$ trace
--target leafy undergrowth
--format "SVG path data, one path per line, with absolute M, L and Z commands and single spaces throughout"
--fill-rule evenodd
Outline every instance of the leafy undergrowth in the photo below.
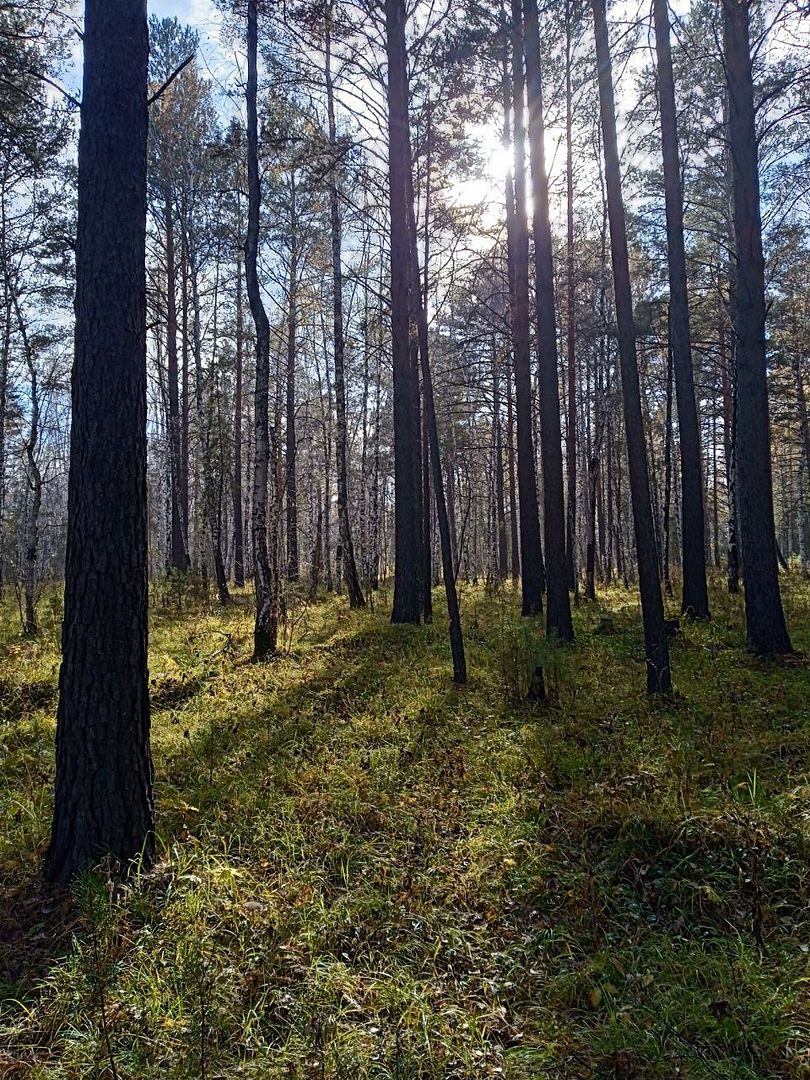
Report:
M 810 1077 L 810 866 L 810 672 L 801 656 L 779 665 L 759 662 L 744 653 L 741 607 L 716 588 L 712 624 L 686 625 L 671 645 L 676 693 L 662 701 L 646 699 L 636 594 L 618 589 L 576 612 L 577 646 L 553 649 L 515 616 L 515 596 L 469 590 L 462 596 L 471 684 L 452 687 L 444 620 L 423 629 L 387 625 L 384 596 L 373 611 L 350 615 L 340 597 L 297 610 L 285 655 L 265 667 L 248 663 L 251 625 L 247 596 L 230 611 L 153 612 L 151 655 L 159 862 L 123 887 L 96 873 L 67 893 L 39 883 L 49 818 L 59 613 L 57 600 L 43 605 L 44 633 L 35 643 L 22 641 L 7 604 L 0 633 L 0 1076 L 42 1078 L 410 1078 L 497 1077 Z M 810 650 L 810 588 L 791 579 L 785 600 L 797 650 Z M 550 697 L 544 704 L 522 700 L 528 671 L 541 660 Z

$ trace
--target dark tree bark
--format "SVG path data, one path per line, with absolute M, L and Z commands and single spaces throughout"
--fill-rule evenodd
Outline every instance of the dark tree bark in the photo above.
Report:
M 233 568 L 234 582 L 237 587 L 245 587 L 244 551 L 242 463 L 243 366 L 244 352 L 242 257 L 238 254 L 236 265 L 236 303 L 234 405 L 233 437 L 234 443 L 232 502 L 233 522 Z
M 333 284 L 333 329 L 335 376 L 336 420 L 336 452 L 339 528 L 345 575 L 350 608 L 356 609 L 366 606 L 356 562 L 349 510 L 347 415 L 345 367 L 345 349 L 343 311 L 342 237 L 337 172 L 337 138 L 334 103 L 334 92 L 331 65 L 331 38 L 330 23 L 332 14 L 331 6 L 328 12 L 325 39 L 325 80 L 326 84 L 329 137 L 333 158 L 329 181 Z
M 245 266 L 247 291 L 256 332 L 256 371 L 254 405 L 254 460 L 252 534 L 255 610 L 253 660 L 260 661 L 272 655 L 277 651 L 278 619 L 276 585 L 268 547 L 268 492 L 270 457 L 269 404 L 270 331 L 268 318 L 262 301 L 257 268 L 261 196 L 258 155 L 257 88 L 257 0 L 247 0 L 247 82 L 246 86 L 248 174 L 248 217 L 245 247 Z
M 603 135 L 606 185 L 625 426 L 642 610 L 647 668 L 647 689 L 650 693 L 670 690 L 671 679 L 660 582 L 658 553 L 652 511 L 636 352 L 635 333 L 627 241 L 615 116 L 615 107 L 609 41 L 604 0 L 593 0 L 601 121 Z
M 105 856 L 121 867 L 138 857 L 148 866 L 154 851 L 147 650 L 146 358 L 146 285 L 145 280 L 147 73 L 148 39 L 145 0 L 85 0 L 84 71 L 78 163 L 75 329 L 65 600 L 56 745 L 55 805 L 46 871 L 50 880 L 65 882 Z
M 700 434 L 695 396 L 684 240 L 683 205 L 675 94 L 670 41 L 669 14 L 667 0 L 654 0 L 654 9 L 667 231 L 667 245 L 670 293 L 669 332 L 673 363 L 680 439 L 683 579 L 682 612 L 689 617 L 705 619 L 710 618 L 705 561 L 705 518 L 700 450 Z
M 541 613 L 544 581 L 537 492 L 532 417 L 532 394 L 530 360 L 529 285 L 529 250 L 526 202 L 525 160 L 523 36 L 521 0 L 512 0 L 512 74 L 515 213 L 514 217 L 513 246 L 514 281 L 511 307 L 516 397 L 517 444 L 517 465 L 519 497 L 522 615 L 531 617 Z
M 564 500 L 562 440 L 561 430 L 553 256 L 549 208 L 548 180 L 545 167 L 543 110 L 539 28 L 536 0 L 523 0 L 525 23 L 524 40 L 527 82 L 533 207 L 535 286 L 537 313 L 537 340 L 539 371 L 540 435 L 543 479 L 547 606 L 547 634 L 564 642 L 573 641 L 574 636 L 568 587 L 570 575 L 566 551 L 566 522 Z
M 747 642 L 749 650 L 759 655 L 778 655 L 792 652 L 779 591 L 772 487 L 765 328 L 766 312 L 758 160 L 749 29 L 749 0 L 723 0 L 725 64 L 729 98 L 729 139 L 733 179 L 736 276 L 733 304 L 736 345 L 736 440 L 745 452 L 736 454 L 737 505 L 745 599 Z
M 404 0 L 385 0 L 388 77 L 389 190 L 391 227 L 391 311 L 394 388 L 395 578 L 392 623 L 419 623 L 422 609 L 421 574 L 422 548 L 421 477 L 419 381 L 410 344 L 410 267 L 408 194 L 409 150 L 408 89 L 407 83 Z

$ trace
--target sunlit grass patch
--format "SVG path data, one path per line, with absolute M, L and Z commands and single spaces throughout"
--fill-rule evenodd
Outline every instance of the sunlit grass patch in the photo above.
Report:
M 94 874 L 61 900 L 33 885 L 47 843 L 58 657 L 56 634 L 24 643 L 9 604 L 0 618 L 0 711 L 3 931 L 12 946 L 1 954 L 0 1074 L 55 1079 L 118 1073 L 119 1077 L 439 1078 L 468 1077 L 803 1077 L 810 1070 L 809 964 L 810 674 L 804 663 L 769 665 L 745 655 L 741 601 L 714 590 L 712 624 L 683 623 L 671 646 L 675 694 L 651 701 L 644 692 L 642 642 L 636 595 L 618 586 L 575 610 L 577 643 L 557 646 L 517 616 L 518 596 L 510 586 L 494 596 L 468 586 L 462 594 L 471 680 L 464 688 L 453 687 L 439 592 L 433 626 L 391 627 L 385 608 L 351 614 L 340 596 L 298 606 L 281 656 L 267 665 L 250 664 L 251 613 L 246 595 L 225 612 L 185 600 L 179 614 L 169 601 L 153 610 L 150 657 L 159 849 L 156 868 L 121 885 Z M 793 578 L 785 589 L 797 647 L 810 642 L 810 588 Z M 546 699 L 514 692 L 522 671 L 539 663 L 545 672 Z

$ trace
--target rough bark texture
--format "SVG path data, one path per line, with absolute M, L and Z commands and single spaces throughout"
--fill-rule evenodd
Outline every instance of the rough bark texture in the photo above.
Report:
M 563 483 L 563 466 L 552 243 L 549 209 L 549 195 L 544 152 L 544 131 L 539 30 L 536 0 L 524 0 L 525 31 L 524 36 L 527 80 L 533 208 L 535 280 L 539 377 L 541 458 L 543 470 L 544 524 L 547 602 L 546 618 L 548 635 L 564 642 L 572 641 L 574 636 L 568 587 L 570 569 L 566 556 L 566 525 Z
M 522 612 L 523 616 L 536 616 L 542 612 L 542 594 L 544 586 L 532 423 L 532 394 L 530 360 L 529 291 L 528 283 L 529 261 L 528 229 L 526 211 L 523 44 L 521 0 L 512 0 L 512 59 L 514 173 L 514 204 L 513 255 L 514 279 L 511 316 L 514 354 L 517 442 L 517 465 L 519 500 Z
M 792 652 L 779 590 L 772 487 L 765 328 L 766 311 L 758 162 L 749 31 L 749 0 L 723 0 L 725 60 L 729 97 L 729 139 L 733 177 L 736 278 L 733 303 L 736 344 L 736 441 L 742 451 L 736 455 L 737 507 L 744 589 L 748 648 L 758 655 L 777 655 Z
M 391 313 L 394 389 L 395 577 L 392 621 L 396 623 L 419 623 L 422 609 L 421 576 L 422 545 L 421 508 L 421 468 L 418 377 L 410 344 L 410 312 L 409 281 L 410 275 L 408 193 L 409 135 L 404 0 L 385 0 L 388 77 L 389 191 L 391 224 Z
M 669 334 L 673 365 L 680 438 L 682 510 L 682 557 L 683 579 L 682 610 L 687 616 L 703 619 L 710 618 L 704 551 L 705 545 L 705 520 L 700 453 L 700 435 L 694 385 L 687 283 L 679 146 L 667 0 L 654 0 L 654 11 L 664 179 L 670 297 L 669 314 Z
M 49 879 L 64 882 L 106 856 L 122 867 L 139 856 L 148 864 L 153 856 L 153 813 L 147 657 L 146 387 L 146 286 L 145 279 L 147 80 L 148 39 L 145 0 L 85 0 L 84 73 L 78 164 L 77 282 L 65 598 L 56 745 L 55 805 L 47 869 Z
M 248 166 L 248 217 L 245 247 L 245 266 L 248 297 L 256 331 L 256 367 L 254 409 L 254 461 L 252 529 L 253 563 L 255 595 L 254 660 L 262 660 L 275 653 L 277 648 L 278 622 L 274 576 L 271 568 L 267 537 L 269 465 L 270 457 L 269 404 L 270 331 L 268 318 L 262 301 L 257 269 L 260 207 L 261 197 L 258 158 L 257 85 L 257 0 L 248 0 L 247 15 L 247 82 L 246 87 Z
M 293 173 L 291 181 L 291 240 L 287 322 L 286 416 L 285 440 L 286 444 L 286 530 L 287 580 L 298 581 L 300 573 L 298 530 L 297 438 L 296 431 L 296 378 L 298 299 L 298 236 L 295 177 Z
M 605 172 L 623 401 L 630 485 L 636 543 L 647 669 L 647 689 L 650 693 L 670 690 L 671 678 L 660 583 L 659 564 L 651 501 L 636 352 L 633 306 L 616 128 L 614 96 L 609 42 L 604 0 L 593 0 L 601 118 L 604 148 Z

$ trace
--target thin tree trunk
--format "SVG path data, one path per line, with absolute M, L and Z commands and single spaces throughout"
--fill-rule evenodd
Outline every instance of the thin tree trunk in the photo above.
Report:
M 526 203 L 525 162 L 523 36 L 521 0 L 511 0 L 512 22 L 512 76 L 515 215 L 513 245 L 514 283 L 512 302 L 512 321 L 516 398 L 517 442 L 517 466 L 519 493 L 520 531 L 520 550 L 522 574 L 522 615 L 530 617 L 541 613 L 544 581 L 536 479 L 532 413 L 532 386 L 530 362 L 529 285 L 528 279 L 529 247 Z
M 297 445 L 296 426 L 296 372 L 297 350 L 298 296 L 298 241 L 295 175 L 291 179 L 291 203 L 290 210 L 291 244 L 289 278 L 287 322 L 286 405 L 286 514 L 287 580 L 293 582 L 298 581 L 300 574 L 298 534 Z
M 650 693 L 670 690 L 671 678 L 660 583 L 659 565 L 651 503 L 636 353 L 632 295 L 616 127 L 611 59 L 604 0 L 593 0 L 601 118 L 603 136 L 606 184 L 625 425 L 643 621 L 647 667 L 647 689 Z
M 682 612 L 689 617 L 705 619 L 710 618 L 705 561 L 705 514 L 700 449 L 700 433 L 696 403 L 693 371 L 684 237 L 683 204 L 675 93 L 670 42 L 669 12 L 666 0 L 654 0 L 654 10 L 666 212 L 670 300 L 668 324 L 673 361 L 680 439 L 682 526 L 682 557 L 683 579 Z
M 343 307 L 342 236 L 339 201 L 337 167 L 337 138 L 335 117 L 333 80 L 331 68 L 331 35 L 330 28 L 333 11 L 330 5 L 327 15 L 325 42 L 325 73 L 330 147 L 333 155 L 329 184 L 333 282 L 333 321 L 336 411 L 336 445 L 339 529 L 350 609 L 363 608 L 365 601 L 356 563 L 349 511 L 347 418 Z
M 234 392 L 234 417 L 233 430 L 234 448 L 232 497 L 233 511 L 233 541 L 234 549 L 233 568 L 234 582 L 237 587 L 245 586 L 243 511 L 242 464 L 243 376 L 244 344 L 243 305 L 242 256 L 238 253 L 236 265 L 236 317 L 235 340 L 236 346 Z
M 568 564 L 569 587 L 577 594 L 576 541 L 577 489 L 577 430 L 576 355 L 574 233 L 572 51 L 573 24 L 573 5 L 571 0 L 565 0 L 565 28 L 566 165 L 566 365 L 568 391 L 567 436 L 566 445 L 567 483 L 566 547 Z

